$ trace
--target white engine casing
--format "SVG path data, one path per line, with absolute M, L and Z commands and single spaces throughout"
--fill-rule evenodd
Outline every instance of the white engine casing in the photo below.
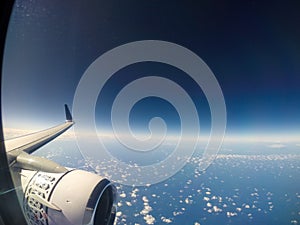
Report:
M 24 213 L 27 220 L 30 225 L 72 225 L 95 224 L 114 224 L 116 209 L 116 189 L 107 179 L 92 173 L 81 170 L 70 170 L 65 173 L 56 173 L 40 172 L 28 170 L 21 170 L 21 182 L 24 195 L 23 204 Z

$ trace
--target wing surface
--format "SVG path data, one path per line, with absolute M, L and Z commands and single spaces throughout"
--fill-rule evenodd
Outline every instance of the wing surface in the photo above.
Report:
M 9 164 L 13 162 L 17 156 L 18 157 L 22 152 L 25 152 L 29 154 L 51 141 L 63 133 L 71 127 L 74 123 L 70 112 L 67 106 L 65 104 L 66 121 L 62 124 L 53 127 L 48 129 L 33 133 L 19 137 L 4 141 L 5 147 L 7 154 Z

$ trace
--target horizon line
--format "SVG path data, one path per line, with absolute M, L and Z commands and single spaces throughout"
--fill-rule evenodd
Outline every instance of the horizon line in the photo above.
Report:
M 253 132 L 248 134 L 237 134 L 226 132 L 223 138 L 223 142 L 300 142 L 300 132 L 296 132 L 288 134 L 286 133 L 282 134 L 278 133 L 277 134 L 273 133 L 272 134 L 264 133 L 257 133 Z M 21 136 L 35 132 L 39 131 L 37 130 L 19 129 L 15 128 L 11 128 L 3 127 L 3 135 L 5 139 L 15 138 Z M 110 131 L 110 132 L 105 131 L 105 132 L 97 131 L 97 136 L 105 138 L 116 138 L 114 132 Z M 210 137 L 210 135 L 206 133 L 200 134 L 198 137 L 198 141 L 208 141 L 209 138 L 211 138 L 211 141 L 214 141 L 214 136 Z M 167 132 L 166 139 L 170 141 L 179 139 L 181 135 L 175 134 L 168 134 Z M 75 137 L 75 133 L 74 129 L 71 129 L 61 136 L 63 137 Z M 136 134 L 135 132 L 134 136 L 143 139 L 147 139 L 147 136 L 150 137 L 149 134 L 144 133 Z M 94 133 L 89 131 L 84 133 L 84 131 L 79 134 L 87 137 L 96 135 Z M 187 134 L 185 141 L 191 140 Z M 151 138 L 161 138 L 161 136 L 154 137 Z M 131 134 L 124 134 L 124 136 L 128 136 Z

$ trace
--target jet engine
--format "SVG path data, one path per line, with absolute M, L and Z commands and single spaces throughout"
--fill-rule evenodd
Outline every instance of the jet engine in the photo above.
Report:
M 21 183 L 23 191 L 23 199 L 22 203 L 25 216 L 29 225 L 92 225 L 96 224 L 103 225 L 111 225 L 114 223 L 116 211 L 116 190 L 113 184 L 108 180 L 90 172 L 79 170 L 69 170 L 63 173 L 53 173 L 21 169 Z

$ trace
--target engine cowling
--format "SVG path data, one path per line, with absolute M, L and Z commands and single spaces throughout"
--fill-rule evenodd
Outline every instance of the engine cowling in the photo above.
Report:
M 102 225 L 111 225 L 114 223 L 116 211 L 116 190 L 113 184 L 108 180 L 95 174 L 81 170 L 70 170 L 64 173 L 53 173 L 28 170 L 21 170 L 21 181 L 24 195 L 23 202 L 23 207 L 25 216 L 29 224 L 34 225 L 82 225 L 86 224 L 91 225 L 97 224 Z

